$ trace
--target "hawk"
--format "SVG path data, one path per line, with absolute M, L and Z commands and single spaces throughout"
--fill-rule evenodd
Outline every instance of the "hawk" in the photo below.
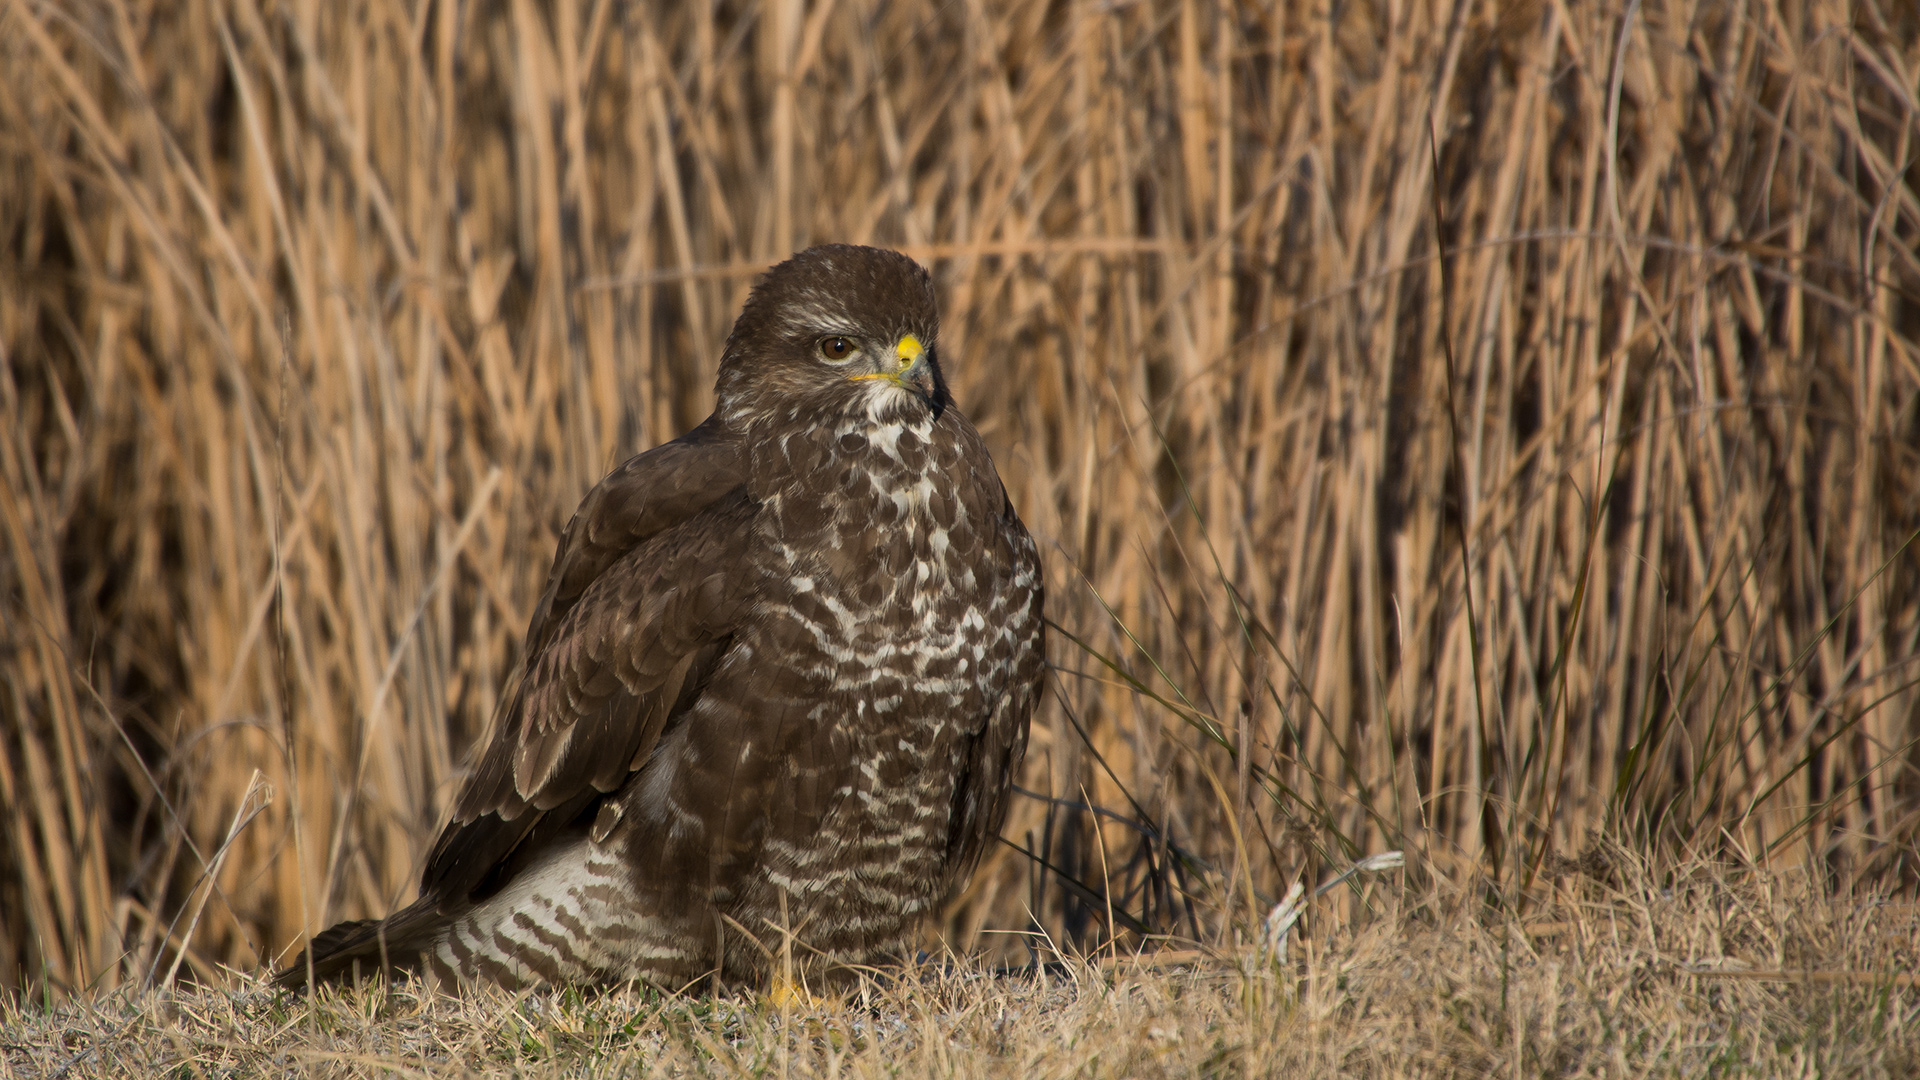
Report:
M 1043 588 L 1035 546 L 1015 511 L 980 435 L 953 404 L 936 358 L 937 310 L 930 275 L 904 254 L 830 244 L 798 253 L 755 284 L 724 346 L 712 416 L 679 438 L 628 460 L 588 492 L 565 530 L 488 743 L 427 859 L 418 901 L 385 919 L 341 923 L 324 932 L 275 980 L 285 987 L 379 971 L 425 970 L 452 983 L 612 983 L 635 979 L 676 991 L 703 981 L 766 985 L 778 958 L 816 970 L 884 961 L 906 950 L 923 918 L 965 879 L 1000 825 L 1044 674 Z

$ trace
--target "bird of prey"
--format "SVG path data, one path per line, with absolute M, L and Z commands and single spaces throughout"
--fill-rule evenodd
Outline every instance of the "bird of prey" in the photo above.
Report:
M 523 662 L 424 869 L 418 901 L 386 919 L 338 923 L 275 978 L 284 987 L 378 972 L 422 971 L 451 984 L 648 983 L 673 991 L 701 984 L 766 987 L 780 961 L 823 973 L 901 956 L 926 915 L 963 882 L 1000 826 L 1044 673 L 1043 588 L 1037 553 L 976 430 L 953 404 L 937 360 L 937 309 L 928 272 L 899 252 L 826 244 L 779 263 L 752 289 L 721 356 L 714 413 L 682 437 L 631 458 L 589 491 L 566 528 L 526 636 Z

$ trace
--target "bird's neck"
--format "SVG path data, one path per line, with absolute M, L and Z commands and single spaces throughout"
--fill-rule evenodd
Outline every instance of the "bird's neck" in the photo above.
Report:
M 932 444 L 941 437 L 940 422 L 924 410 L 915 416 L 876 416 L 858 413 L 844 414 L 814 425 L 777 425 L 748 440 L 749 488 L 759 498 L 780 493 L 791 495 L 840 488 L 849 496 L 865 495 L 866 480 L 857 485 L 846 475 L 849 469 L 861 477 L 886 478 L 891 482 L 920 477 L 936 467 Z

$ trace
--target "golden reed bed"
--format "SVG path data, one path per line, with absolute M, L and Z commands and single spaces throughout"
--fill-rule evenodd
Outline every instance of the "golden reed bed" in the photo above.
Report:
M 604 469 L 705 416 L 721 337 L 754 273 L 807 242 L 842 239 L 901 247 L 935 270 L 954 394 L 985 435 L 1046 560 L 1056 668 L 1003 846 L 937 928 L 950 948 L 1021 962 L 1031 941 L 1132 950 L 1169 936 L 1231 951 L 1297 878 L 1311 885 L 1371 851 L 1407 850 L 1406 875 L 1328 894 L 1313 917 L 1361 929 L 1398 890 L 1472 886 L 1521 919 L 1604 838 L 1643 855 L 1804 872 L 1823 889 L 1911 888 L 1920 815 L 1920 348 L 1920 15 L 1892 0 L 1704 3 L 824 3 L 680 4 L 17 0 L 0 8 L 0 986 L 57 996 L 259 967 L 332 919 L 383 913 L 402 901 L 515 654 L 563 517 Z

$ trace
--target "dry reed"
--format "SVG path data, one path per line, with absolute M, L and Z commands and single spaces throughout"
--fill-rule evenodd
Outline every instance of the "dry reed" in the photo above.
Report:
M 1168 933 L 1228 944 L 1300 875 L 1313 880 L 1365 853 L 1404 847 L 1423 876 L 1470 883 L 1519 911 L 1595 839 L 1809 870 L 1829 886 L 1911 884 L 1920 814 L 1920 412 L 1920 14 L 1885 0 L 1206 4 L 1193 0 L 1042 4 L 766 0 L 757 4 L 379 0 L 18 0 L 0 5 L 0 333 L 0 985 L 58 995 L 265 963 L 330 919 L 379 913 L 405 898 L 473 740 L 484 730 L 566 513 L 605 469 L 704 416 L 721 337 L 755 272 L 801 245 L 836 239 L 900 246 L 937 273 L 950 377 L 1046 553 L 1057 670 L 1007 837 L 943 926 L 950 945 L 1020 957 L 1025 929 L 1086 947 Z

